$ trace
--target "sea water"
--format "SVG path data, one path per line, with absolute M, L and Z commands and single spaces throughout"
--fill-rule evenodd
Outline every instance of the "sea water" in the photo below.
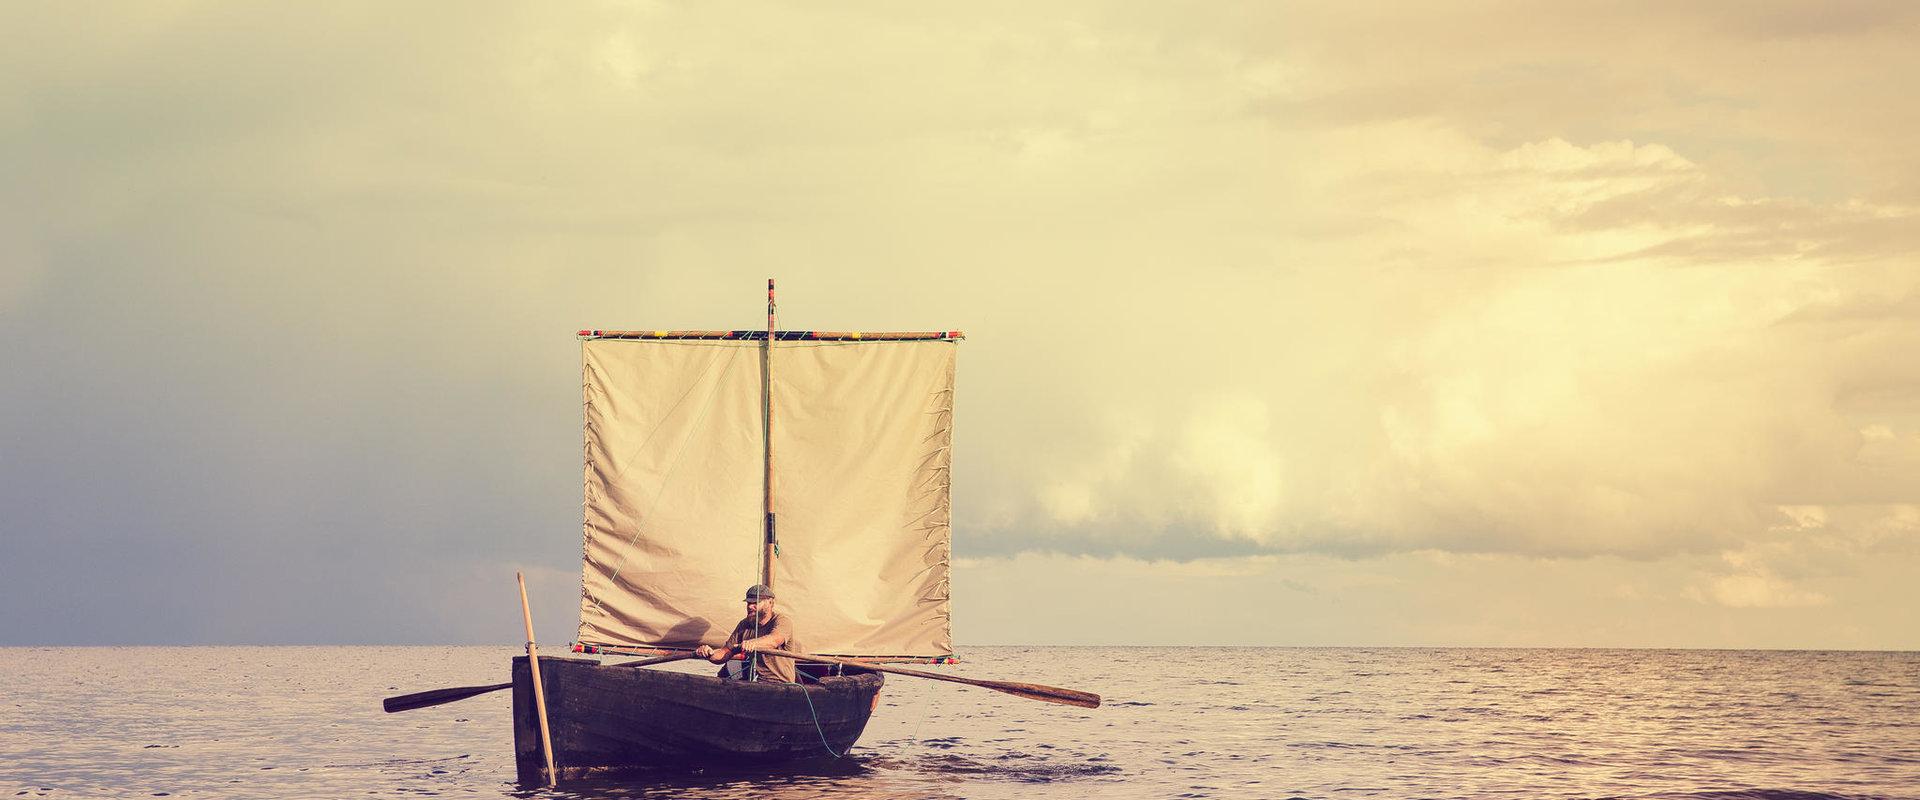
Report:
M 201 647 L 193 648 L 0 648 L 0 800 L 9 797 L 361 798 L 365 797 L 1064 798 L 1694 798 L 1709 799 L 1920 798 L 1920 653 L 1853 652 L 1339 648 L 964 648 L 960 665 L 930 668 L 965 676 L 1042 683 L 1101 693 L 1106 705 L 1090 710 L 1047 704 L 949 683 L 890 677 L 866 734 L 846 756 L 774 774 L 713 769 L 564 784 L 556 791 L 515 785 L 508 692 L 400 714 L 382 713 L 381 697 L 426 689 L 503 682 L 514 647 Z

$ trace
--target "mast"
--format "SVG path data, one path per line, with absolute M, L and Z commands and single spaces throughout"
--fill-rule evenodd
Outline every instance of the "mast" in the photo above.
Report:
M 762 344 L 763 434 L 764 471 L 763 476 L 764 547 L 760 582 L 771 588 L 774 582 L 773 564 L 777 551 L 777 545 L 773 496 L 774 483 L 772 442 L 773 430 L 771 355 L 776 332 L 775 319 L 775 285 L 773 277 L 767 280 L 767 332 Z

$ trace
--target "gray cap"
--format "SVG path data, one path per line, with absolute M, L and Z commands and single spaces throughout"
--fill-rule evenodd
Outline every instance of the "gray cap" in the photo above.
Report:
M 769 598 L 774 598 L 775 594 L 771 587 L 763 584 L 757 584 L 746 590 L 745 597 L 746 601 L 756 601 Z

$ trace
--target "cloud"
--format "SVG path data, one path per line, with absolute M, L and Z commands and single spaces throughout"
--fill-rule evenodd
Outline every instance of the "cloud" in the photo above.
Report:
M 1902 353 L 1916 344 L 1903 307 L 1877 298 L 1916 286 L 1904 245 L 1878 251 L 1881 267 L 1831 262 L 1816 249 L 1777 248 L 1758 260 L 1658 252 L 1662 241 L 1747 235 L 1760 224 L 1721 219 L 1717 199 L 1702 213 L 1602 218 L 1593 209 L 1657 190 L 1712 185 L 1716 176 L 1664 147 L 1608 141 L 1585 147 L 1554 139 L 1499 151 L 1426 127 L 1393 125 L 1358 135 L 1353 161 L 1378 153 L 1418 153 L 1418 158 L 1367 158 L 1370 171 L 1327 195 L 1332 207 L 1366 207 L 1384 221 L 1367 244 L 1335 263 L 1305 265 L 1272 277 L 1267 335 L 1193 342 L 1169 375 L 1123 372 L 1103 377 L 1112 417 L 1128 421 L 1055 441 L 1036 507 L 1000 519 L 981 545 L 989 553 L 1026 548 L 1197 557 L 1243 552 L 1326 552 L 1353 556 L 1419 549 L 1648 558 L 1716 551 L 1762 534 L 1776 505 L 1789 502 L 1912 501 L 1919 476 L 1898 446 L 1916 434 L 1915 406 L 1897 401 L 1864 416 L 1838 400 L 1862 382 L 1908 386 Z M 1408 267 L 1368 260 L 1370 253 L 1434 246 L 1455 254 Z M 1811 321 L 1835 316 L 1837 306 L 1854 327 L 1842 340 Z M 1819 217 L 1832 209 L 1804 204 L 1771 210 L 1777 224 L 1797 214 Z M 1300 342 L 1348 357 L 1321 363 Z M 1342 164 L 1342 149 L 1323 150 L 1322 163 Z M 1006 481 L 999 496 L 1019 495 L 1018 481 Z M 1882 214 L 1849 204 L 1837 213 Z M 1223 296 L 1217 307 L 1251 309 Z M 1862 422 L 1880 432 L 1863 441 Z
M 1802 589 L 1772 576 L 1755 574 L 1723 576 L 1713 580 L 1706 596 L 1719 604 L 1733 608 L 1788 608 L 1824 605 L 1832 601 L 1824 595 Z

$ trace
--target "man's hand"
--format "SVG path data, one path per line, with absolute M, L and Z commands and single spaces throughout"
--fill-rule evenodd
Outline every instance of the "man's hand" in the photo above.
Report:
M 694 656 L 705 659 L 710 659 L 715 651 L 713 647 L 702 643 L 694 652 Z

